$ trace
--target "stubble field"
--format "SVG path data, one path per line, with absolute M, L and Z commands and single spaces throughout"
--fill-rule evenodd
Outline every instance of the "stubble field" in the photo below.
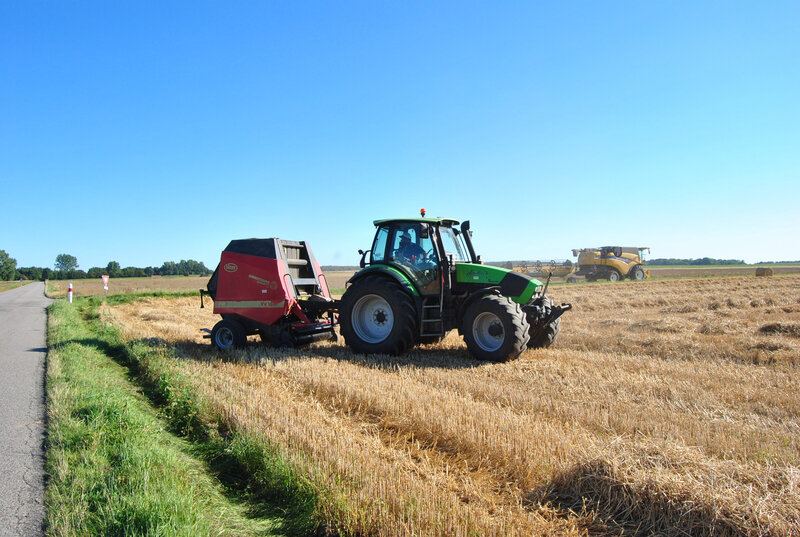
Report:
M 210 328 L 218 320 L 211 308 L 199 309 L 198 298 L 147 298 L 101 310 L 132 341 L 144 341 L 174 353 L 173 366 L 208 405 L 225 428 L 250 434 L 276 449 L 320 494 L 319 514 L 333 527 L 370 535 L 776 535 L 800 535 L 800 275 L 738 278 L 585 284 L 550 288 L 553 299 L 575 305 L 564 317 L 560 337 L 552 349 L 528 350 L 519 359 L 501 365 L 473 361 L 455 331 L 438 345 L 419 348 L 400 357 L 353 355 L 343 343 L 320 343 L 300 349 L 272 349 L 252 341 L 248 348 L 222 357 L 201 336 L 200 328 Z
M 201 288 L 205 289 L 209 278 L 208 276 L 169 276 L 165 277 L 110 278 L 107 295 L 153 293 L 163 292 L 168 293 L 197 291 Z M 64 280 L 47 280 L 47 294 L 52 298 L 64 298 L 67 294 L 69 284 L 72 283 L 74 297 L 99 296 L 106 294 L 103 288 L 103 281 L 99 278 L 94 279 Z

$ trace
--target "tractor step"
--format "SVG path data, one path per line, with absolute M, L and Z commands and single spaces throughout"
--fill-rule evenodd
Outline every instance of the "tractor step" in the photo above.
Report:
M 424 337 L 429 336 L 440 336 L 444 335 L 442 319 L 442 309 L 439 295 L 432 297 L 423 297 L 422 306 L 422 310 L 420 318 L 420 336 Z

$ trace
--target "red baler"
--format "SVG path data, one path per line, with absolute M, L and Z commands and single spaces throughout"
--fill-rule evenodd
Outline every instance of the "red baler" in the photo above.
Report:
M 336 302 L 331 297 L 327 282 L 307 243 L 271 238 L 232 240 L 222 253 L 220 262 L 208 283 L 208 290 L 201 290 L 201 295 L 210 295 L 214 302 L 214 313 L 223 317 L 207 335 L 217 347 L 223 350 L 243 346 L 248 335 L 259 334 L 262 340 L 277 346 L 302 344 L 319 339 L 336 339 Z

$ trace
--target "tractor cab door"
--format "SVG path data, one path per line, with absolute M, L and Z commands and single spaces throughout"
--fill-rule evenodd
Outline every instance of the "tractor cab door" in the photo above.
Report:
M 373 263 L 383 263 L 388 264 L 400 270 L 410 278 L 421 294 L 425 295 L 439 293 L 441 283 L 439 261 L 433 242 L 433 232 L 426 223 L 410 222 L 396 222 L 380 227 L 376 235 L 372 258 Z

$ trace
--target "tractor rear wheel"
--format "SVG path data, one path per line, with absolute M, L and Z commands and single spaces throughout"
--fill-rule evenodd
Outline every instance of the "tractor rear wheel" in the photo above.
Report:
M 468 348 L 475 358 L 482 361 L 503 362 L 517 357 L 526 349 L 529 339 L 529 324 L 520 306 L 507 297 L 495 295 L 486 295 L 479 299 L 469 306 L 463 318 L 461 330 Z
M 221 351 L 229 351 L 235 348 L 243 348 L 246 342 L 246 334 L 244 329 L 240 323 L 232 319 L 223 319 L 214 326 L 211 333 L 211 339 L 214 345 Z
M 396 281 L 381 276 L 367 276 L 352 284 L 343 295 L 339 313 L 340 331 L 348 346 L 356 353 L 386 353 L 396 355 L 404 352 L 415 343 L 418 331 L 415 306 L 412 299 Z

